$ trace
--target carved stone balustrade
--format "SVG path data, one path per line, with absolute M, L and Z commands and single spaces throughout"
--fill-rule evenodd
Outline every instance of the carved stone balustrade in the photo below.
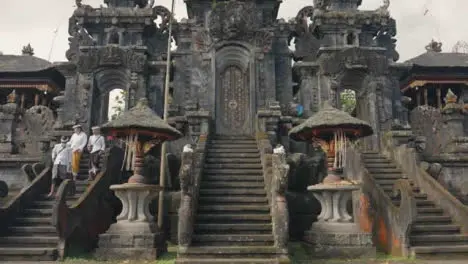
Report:
M 153 260 L 163 253 L 167 250 L 162 231 L 158 229 L 155 221 L 149 210 L 149 203 L 158 197 L 161 186 L 135 183 L 126 183 L 124 184 L 110 186 L 122 203 L 122 211 L 117 217 L 117 222 L 111 226 L 105 234 L 100 235 L 99 246 L 96 252 L 96 256 L 101 259 L 136 259 Z
M 316 184 L 307 188 L 321 204 L 321 211 L 317 222 L 313 223 L 310 230 L 305 232 L 304 240 L 309 244 L 314 253 L 314 256 L 320 258 L 336 258 L 343 257 L 348 258 L 365 256 L 370 257 L 375 256 L 376 251 L 372 243 L 372 234 L 361 232 L 358 224 L 353 221 L 353 217 L 347 212 L 348 204 L 351 199 L 353 191 L 360 190 L 360 185 L 356 184 Z

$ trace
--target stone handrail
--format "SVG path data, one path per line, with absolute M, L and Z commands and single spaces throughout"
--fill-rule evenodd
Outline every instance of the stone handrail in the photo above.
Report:
M 285 195 L 287 188 L 288 180 L 289 166 L 286 161 L 286 153 L 276 154 L 272 154 L 272 147 L 270 141 L 265 138 L 257 138 L 257 143 L 260 151 L 262 163 L 265 186 L 269 204 L 271 209 L 273 226 L 273 233 L 275 246 L 280 250 L 286 252 L 289 238 L 289 215 L 287 203 Z
M 359 180 L 362 184 L 362 192 L 367 199 L 365 199 L 369 204 L 368 206 L 361 204 L 357 206 L 359 212 L 354 215 L 369 215 L 369 219 L 363 219 L 357 216 L 358 222 L 369 220 L 371 221 L 372 231 L 380 237 L 383 231 L 387 240 L 383 246 L 387 251 L 393 255 L 398 255 L 409 256 L 409 232 L 417 214 L 416 200 L 415 200 L 410 182 L 406 179 L 397 180 L 393 187 L 393 196 L 399 198 L 399 206 L 396 206 L 391 197 L 385 193 L 383 189 L 377 184 L 372 176 L 364 166 L 361 157 L 361 153 L 350 145 L 347 150 L 347 159 L 346 170 L 352 170 L 346 173 L 353 173 L 356 177 L 352 180 Z M 384 226 L 376 227 L 383 222 Z M 363 213 L 361 210 L 367 211 Z
M 124 155 L 122 149 L 114 147 L 106 150 L 104 157 L 103 169 L 96 177 L 88 187 L 85 193 L 76 201 L 70 207 L 67 203 L 67 196 L 73 188 L 73 182 L 70 180 L 65 180 L 59 187 L 57 192 L 56 201 L 53 208 L 52 225 L 57 229 L 59 237 L 58 249 L 60 258 L 63 259 L 66 254 L 66 243 L 71 238 L 72 234 L 76 234 L 80 239 L 75 240 L 83 243 L 84 248 L 88 248 L 92 245 L 91 240 L 96 240 L 99 234 L 105 232 L 112 223 L 114 213 L 111 206 L 108 203 L 108 195 L 111 193 L 109 187 L 120 173 Z M 78 229 L 82 232 L 73 232 Z
M 468 207 L 461 202 L 447 190 L 421 167 L 418 160 L 418 152 L 413 148 L 409 147 L 405 144 L 395 146 L 392 133 L 388 132 L 389 133 L 382 138 L 382 148 L 384 155 L 393 160 L 400 169 L 407 175 L 409 179 L 413 180 L 420 189 L 425 192 L 432 201 L 449 213 L 449 214 L 461 228 L 463 233 L 468 233 Z
M 17 215 L 24 207 L 24 206 L 37 198 L 37 196 L 48 191 L 50 187 L 51 177 L 51 168 L 46 168 L 41 171 L 39 175 L 32 175 L 33 171 L 26 168 L 31 168 L 31 165 L 27 165 L 23 165 L 22 170 L 27 178 L 32 180 L 30 184 L 22 189 L 18 195 L 9 201 L 4 205 L 0 209 L 0 220 L 2 224 L 0 228 L 1 229 L 8 227 L 9 223 L 14 220 Z
M 183 252 L 187 247 L 191 245 L 193 232 L 194 219 L 195 219 L 198 206 L 198 201 L 200 184 L 202 179 L 203 171 L 203 165 L 205 161 L 207 141 L 207 135 L 200 135 L 197 145 L 193 152 L 186 152 L 182 153 L 182 157 L 181 168 L 179 174 L 181 189 L 181 200 L 179 209 L 178 226 L 178 236 L 179 252 Z

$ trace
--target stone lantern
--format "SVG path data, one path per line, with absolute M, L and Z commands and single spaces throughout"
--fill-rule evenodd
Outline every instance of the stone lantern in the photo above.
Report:
M 327 101 L 321 110 L 301 124 L 291 129 L 289 135 L 292 139 L 313 142 L 319 142 L 328 148 L 327 155 L 330 161 L 328 175 L 320 183 L 307 188 L 321 204 L 321 211 L 317 222 L 313 223 L 311 229 L 305 233 L 304 240 L 311 245 L 315 256 L 320 257 L 358 257 L 364 255 L 375 255 L 375 249 L 372 245 L 372 237 L 370 233 L 362 233 L 347 210 L 348 203 L 352 197 L 352 192 L 360 189 L 360 183 L 343 179 L 342 174 L 346 160 L 346 148 L 349 141 L 357 138 L 371 135 L 373 131 L 370 125 L 366 122 L 353 117 L 347 113 L 333 107 Z
M 150 184 L 151 180 L 142 175 L 143 165 L 142 159 L 144 144 L 149 143 L 153 144 L 176 139 L 182 136 L 180 132 L 165 122 L 149 108 L 147 99 L 140 99 L 135 107 L 125 112 L 116 119 L 100 126 L 104 134 L 123 139 L 126 143 L 126 162 L 128 169 L 133 170 L 133 175 L 129 178 L 128 183 L 110 186 L 122 203 L 122 211 L 117 218 L 117 223 L 113 224 L 106 234 L 100 235 L 99 247 L 96 253 L 98 258 L 109 259 L 140 259 L 153 260 L 166 249 L 162 230 L 159 230 L 149 210 L 149 203 L 157 197 L 161 189 L 159 185 Z

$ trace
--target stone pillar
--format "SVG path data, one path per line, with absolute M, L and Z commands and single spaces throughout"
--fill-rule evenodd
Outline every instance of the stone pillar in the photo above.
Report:
M 318 217 L 318 221 L 312 224 L 310 230 L 305 232 L 304 240 L 309 246 L 313 252 L 313 256 L 319 258 L 346 258 L 375 257 L 376 249 L 373 245 L 371 233 L 362 232 L 358 224 L 353 221 L 353 217 L 347 212 L 347 205 L 352 196 L 352 192 L 359 189 L 360 185 L 336 185 L 316 184 L 318 185 L 309 186 L 308 190 L 312 192 L 315 197 L 321 204 L 321 212 Z
M 196 109 L 194 105 L 188 105 L 186 108 L 186 116 L 189 128 L 189 135 L 191 138 L 193 144 L 198 143 L 198 140 L 205 140 L 209 133 L 210 129 L 210 121 L 211 117 L 209 111 L 201 110 L 194 110 Z
M 316 74 L 317 69 L 318 65 L 306 62 L 300 62 L 295 64 L 294 69 L 300 77 L 300 88 L 298 93 L 299 95 L 299 102 L 304 108 L 304 112 L 303 116 L 309 117 L 319 110 L 320 102 L 320 91 L 318 85 L 318 80 Z
M 7 155 L 11 154 L 15 152 L 14 145 L 14 140 L 15 122 L 16 116 L 19 110 L 16 101 L 16 97 L 12 91 L 13 99 L 9 103 L 0 106 L 0 120 L 1 124 L 0 129 L 0 155 Z
M 154 61 L 149 63 L 151 67 L 150 71 L 155 73 L 150 75 L 147 92 L 147 96 L 149 100 L 149 105 L 159 116 L 163 117 L 164 97 L 164 86 L 166 70 L 166 61 Z
M 167 252 L 167 246 L 165 243 L 163 232 L 159 230 L 153 216 L 150 214 L 149 205 L 152 200 L 156 199 L 161 189 L 161 186 L 143 184 L 125 183 L 127 184 L 114 185 L 110 186 L 122 203 L 122 211 L 117 217 L 117 222 L 111 226 L 107 232 L 99 236 L 99 244 L 95 254 L 98 259 L 122 259 L 145 260 L 154 260 L 162 253 Z
M 278 102 L 270 102 L 269 110 L 259 110 L 257 113 L 257 118 L 256 137 L 262 139 L 266 137 L 270 140 L 271 145 L 274 146 L 278 143 L 278 131 L 279 123 L 281 116 L 280 106 L 279 106 Z

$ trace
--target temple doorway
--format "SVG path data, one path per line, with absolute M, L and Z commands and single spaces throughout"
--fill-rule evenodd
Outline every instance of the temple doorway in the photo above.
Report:
M 247 73 L 237 66 L 227 66 L 221 74 L 219 82 L 219 93 L 217 105 L 217 116 L 216 129 L 218 134 L 229 135 L 240 135 L 251 134 L 250 117 L 249 83 Z

